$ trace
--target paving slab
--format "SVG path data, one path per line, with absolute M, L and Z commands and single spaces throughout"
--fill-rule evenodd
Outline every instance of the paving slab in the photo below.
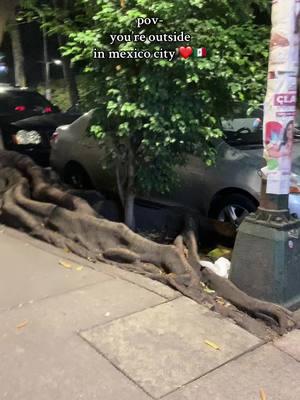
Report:
M 64 268 L 59 262 L 65 258 L 45 253 L 45 252 L 23 241 L 1 233 L 0 238 L 0 252 L 1 256 L 0 265 L 0 272 L 1 276 L 0 285 L 0 311 L 18 306 L 18 305 L 66 292 L 77 288 L 104 281 L 113 279 L 112 276 L 99 272 L 94 271 L 89 268 L 80 268 L 80 264 L 72 266 L 75 268 Z
M 75 332 L 93 327 L 97 325 L 106 323 L 113 320 L 160 304 L 167 300 L 153 293 L 124 281 L 118 280 L 111 280 L 82 288 L 60 295 L 35 302 L 10 310 L 0 313 L 0 332 L 6 337 L 8 331 L 16 333 L 14 328 L 24 321 L 27 321 L 26 328 L 26 332 L 34 335 L 36 331 L 40 333 L 42 338 L 45 329 L 50 330 L 55 337 L 68 337 Z M 5 350 L 5 348 L 0 341 L 0 349 Z
M 5 235 L 21 240 L 33 246 L 57 257 L 62 257 L 67 260 L 86 266 L 94 270 L 98 271 L 116 278 L 120 278 L 128 281 L 145 288 L 167 299 L 171 300 L 183 296 L 179 292 L 157 281 L 145 277 L 136 273 L 130 272 L 109 264 L 99 262 L 93 263 L 81 258 L 71 253 L 66 253 L 61 249 L 55 247 L 47 243 L 31 237 L 24 233 L 8 227 L 4 227 L 0 225 L 0 232 L 5 233 Z
M 158 295 L 124 281 L 115 279 L 103 282 L 58 296 L 49 298 L 1 313 L 0 318 L 0 399 L 17 400 L 53 400 L 80 399 L 87 400 L 98 399 L 113 400 L 117 399 L 140 400 L 148 399 L 147 395 L 113 366 L 102 356 L 75 333 L 81 329 L 85 329 L 158 304 L 166 300 Z
M 287 353 L 293 357 L 298 361 L 300 362 L 300 330 L 294 330 L 278 340 L 274 343 L 276 347 Z
M 189 299 L 183 297 L 164 304 L 92 329 L 81 333 L 82 337 L 86 340 L 102 354 L 153 397 L 158 398 L 189 382 L 260 344 L 260 340 L 227 320 L 201 306 Z M 207 340 L 215 343 L 220 347 L 218 351 L 204 342 Z
M 267 400 L 300 400 L 300 364 L 292 358 L 271 345 L 266 345 L 244 355 L 222 367 L 197 380 L 164 398 L 164 400 L 198 400 L 202 399 L 225 400 L 258 400 L 263 398 L 260 392 L 262 390 Z
M 1 400 L 81 400 L 97 400 L 101 399 L 110 400 L 120 399 L 125 400 L 151 400 L 147 395 L 79 337 L 75 335 L 65 340 L 52 336 L 52 331 L 45 332 L 43 338 L 36 335 L 25 341 L 23 332 L 19 332 L 19 340 L 7 344 L 6 354 L 1 354 L 0 363 L 0 396 Z
M 169 300 L 172 300 L 180 297 L 183 295 L 181 293 L 158 281 L 150 279 L 136 273 L 127 271 L 117 267 L 108 265 L 109 264 L 103 264 L 97 263 L 95 265 L 95 269 L 101 271 L 105 272 L 106 274 L 110 274 L 114 277 L 118 277 L 133 283 L 153 292 Z

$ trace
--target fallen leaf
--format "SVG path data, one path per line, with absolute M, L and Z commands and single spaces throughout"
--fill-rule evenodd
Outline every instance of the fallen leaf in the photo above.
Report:
M 205 344 L 206 344 L 216 350 L 220 350 L 220 347 L 215 343 L 211 341 L 207 340 L 205 340 Z
M 267 400 L 267 399 L 264 389 L 260 389 L 260 400 Z
M 211 294 L 215 293 L 215 291 L 207 287 L 204 288 L 204 292 L 207 292 L 205 293 Z
M 228 248 L 223 247 L 219 247 L 217 248 L 216 248 L 207 254 L 208 257 L 213 259 L 215 260 L 221 257 L 224 257 L 230 259 L 231 257 L 232 250 Z
M 60 265 L 67 269 L 72 269 L 72 265 L 64 261 L 60 260 L 59 263 Z
M 222 305 L 225 305 L 226 303 L 224 299 L 218 296 L 216 298 L 216 302 Z
M 16 326 L 16 329 L 20 330 L 21 329 L 25 327 L 26 325 L 27 327 L 28 321 L 29 320 L 26 320 Z

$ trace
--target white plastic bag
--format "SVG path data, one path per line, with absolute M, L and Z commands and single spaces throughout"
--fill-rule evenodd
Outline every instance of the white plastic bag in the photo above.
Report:
M 200 262 L 201 266 L 202 266 L 209 269 L 219 276 L 223 277 L 228 279 L 231 266 L 231 262 L 227 259 L 223 257 L 221 257 L 214 262 L 216 263 L 213 263 L 209 261 L 202 261 Z

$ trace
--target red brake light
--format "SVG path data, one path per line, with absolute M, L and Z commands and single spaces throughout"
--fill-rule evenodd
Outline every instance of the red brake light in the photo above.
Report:
M 44 108 L 44 113 L 52 113 L 53 111 L 51 106 L 48 106 Z
M 55 131 L 52 136 L 50 140 L 51 140 L 52 143 L 56 143 L 58 139 L 59 135 L 60 134 L 56 131 Z
M 15 107 L 15 111 L 22 112 L 24 112 L 26 109 L 26 107 L 22 105 L 17 106 Z

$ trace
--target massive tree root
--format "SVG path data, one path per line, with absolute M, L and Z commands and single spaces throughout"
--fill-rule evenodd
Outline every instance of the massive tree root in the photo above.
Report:
M 122 268 L 140 273 L 167 284 L 200 303 L 206 303 L 213 309 L 234 319 L 237 323 L 262 337 L 266 338 L 270 332 L 260 321 L 264 320 L 281 334 L 285 332 L 294 325 L 292 313 L 280 306 L 252 298 L 240 290 L 230 281 L 218 276 L 206 268 L 202 268 L 198 255 L 196 232 L 196 219 L 189 217 L 182 235 L 177 238 L 173 245 L 164 245 L 153 242 L 133 232 L 123 224 L 109 221 L 96 214 L 94 210 L 83 200 L 54 185 L 47 175 L 46 171 L 35 165 L 31 159 L 14 152 L 0 151 L 0 221 L 9 226 L 21 229 L 40 239 L 93 261 L 103 261 L 117 265 Z

